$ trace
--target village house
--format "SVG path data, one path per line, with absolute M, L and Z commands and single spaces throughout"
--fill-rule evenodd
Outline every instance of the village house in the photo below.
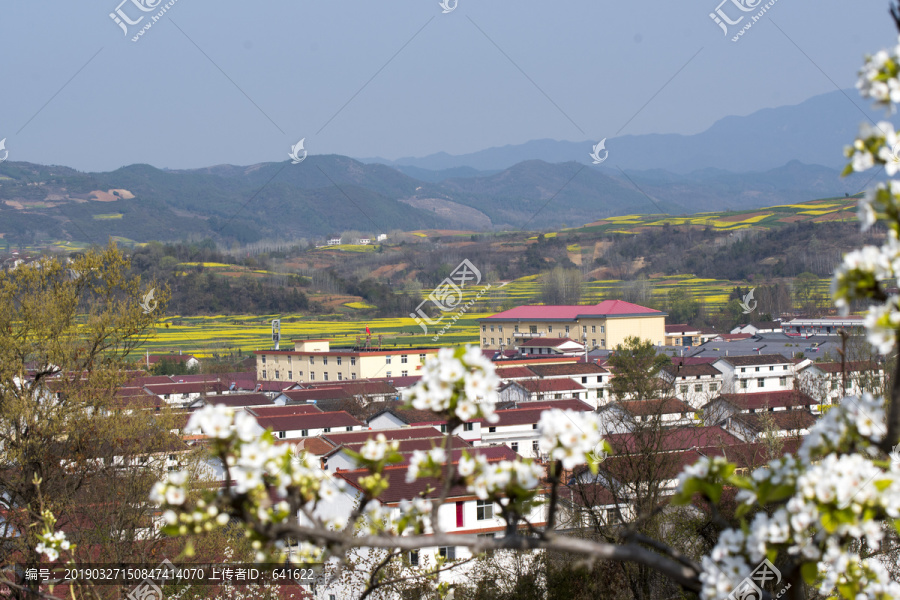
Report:
M 866 392 L 877 394 L 883 389 L 885 378 L 883 367 L 874 361 L 848 361 L 843 365 L 838 362 L 809 363 L 801 369 L 798 377 L 800 389 L 815 398 L 821 399 L 826 403 L 837 404 L 844 396 L 851 395 L 857 396 Z
M 569 378 L 560 378 L 558 379 L 526 379 L 513 381 L 501 386 L 499 390 L 499 397 L 501 402 L 527 403 L 533 401 L 571 398 L 588 400 L 588 390 L 581 384 L 576 382 Z
M 674 324 L 670 325 L 665 325 L 665 345 L 670 346 L 677 346 L 688 347 L 701 345 L 702 342 L 700 329 L 686 324 Z
M 730 334 L 737 334 L 741 333 L 753 335 L 761 333 L 782 333 L 782 323 L 778 321 L 757 321 L 744 325 L 740 325 L 731 330 Z
M 845 317 L 813 318 L 797 318 L 783 324 L 783 332 L 788 335 L 808 337 L 814 335 L 838 335 L 841 330 L 851 335 L 858 335 L 864 332 L 863 316 L 847 316 Z
M 563 338 L 539 338 L 530 339 L 519 346 L 521 354 L 526 355 L 578 356 L 584 355 L 585 349 L 584 345 L 567 337 Z
M 705 405 L 700 412 L 703 422 L 708 425 L 715 425 L 723 423 L 730 417 L 739 414 L 755 415 L 761 413 L 791 412 L 795 411 L 799 412 L 806 411 L 816 415 L 821 412 L 821 402 L 800 391 L 791 390 L 787 391 L 752 393 L 741 393 L 723 394 Z
M 446 420 L 440 418 L 436 413 L 427 410 L 405 409 L 400 407 L 398 402 L 398 406 L 387 408 L 378 412 L 367 420 L 367 424 L 371 430 L 392 429 L 404 427 L 419 427 L 428 426 L 433 427 L 443 433 L 448 433 L 448 425 Z M 474 419 L 458 425 L 451 433 L 471 443 L 475 443 L 481 440 L 484 424 L 483 419 Z
M 757 354 L 757 355 L 721 357 L 713 363 L 714 367 L 723 373 L 722 391 L 738 393 L 748 393 L 792 390 L 794 386 L 794 365 L 790 360 L 779 354 Z
M 562 380 L 567 379 L 582 386 L 586 392 L 579 392 L 580 396 L 571 396 L 586 401 L 595 408 L 606 402 L 609 395 L 610 381 L 610 371 L 592 362 L 584 363 L 574 363 L 534 365 L 527 368 L 541 380 Z
M 624 342 L 626 337 L 633 336 L 650 341 L 656 345 L 663 345 L 665 338 L 665 313 L 620 300 L 606 300 L 596 305 L 545 306 L 521 306 L 478 320 L 481 327 L 481 345 L 482 349 L 519 346 L 534 338 L 566 338 L 581 340 L 592 348 L 612 348 Z
M 437 352 L 437 348 L 412 348 L 404 350 L 390 350 L 341 348 L 331 349 L 329 340 L 294 340 L 294 350 L 264 350 L 254 351 L 257 358 L 257 380 L 262 381 L 286 381 L 303 383 L 344 381 L 362 379 L 384 378 L 388 380 L 393 376 L 406 377 L 415 374 L 424 364 L 427 357 Z
M 667 382 L 675 397 L 686 402 L 694 408 L 699 408 L 717 396 L 722 389 L 724 381 L 724 373 L 708 363 L 686 364 L 679 363 L 677 364 L 667 365 L 660 370 L 659 376 Z

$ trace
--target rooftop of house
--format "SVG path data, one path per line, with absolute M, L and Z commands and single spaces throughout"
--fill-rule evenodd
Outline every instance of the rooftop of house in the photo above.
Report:
M 742 411 L 756 410 L 768 408 L 784 408 L 801 406 L 806 407 L 819 404 L 819 401 L 800 391 L 794 390 L 783 391 L 748 393 L 724 393 L 704 406 L 704 410 L 719 402 L 727 402 Z
M 692 333 L 699 334 L 701 329 L 685 324 L 673 324 L 669 325 L 665 325 L 665 334 L 675 334 Z
M 721 376 L 722 372 L 717 369 L 708 361 L 703 363 L 688 364 L 680 365 L 676 364 L 664 366 L 662 370 L 671 376 L 677 379 L 683 377 L 706 377 L 710 376 L 715 377 Z
M 598 375 L 604 375 L 610 372 L 595 363 L 565 363 L 564 364 L 534 365 L 528 368 L 540 377 L 567 376 Z
M 740 413 L 731 417 L 756 431 L 763 431 L 771 425 L 775 430 L 784 431 L 809 430 L 818 420 L 808 409 L 797 410 L 768 412 L 762 413 Z
M 209 405 L 222 405 L 230 407 L 247 407 L 273 405 L 273 401 L 267 396 L 261 393 L 241 393 L 237 394 L 223 394 L 207 395 L 204 402 Z
M 846 372 L 859 372 L 870 371 L 879 372 L 883 370 L 883 367 L 874 361 L 848 361 L 842 365 L 840 362 L 827 362 L 813 363 L 809 364 L 807 368 L 814 367 L 826 373 L 833 374 L 843 373 L 846 367 Z
M 581 384 L 567 378 L 560 379 L 526 379 L 514 381 L 506 386 L 519 386 L 530 393 L 563 392 L 579 391 L 585 389 Z
M 364 423 L 359 421 L 346 412 L 342 411 L 328 412 L 270 416 L 256 418 L 261 427 L 275 431 L 288 431 L 307 430 L 342 427 L 365 427 Z
M 625 401 L 617 403 L 631 414 L 635 416 L 645 416 L 675 414 L 691 414 L 695 411 L 692 407 L 683 401 L 675 398 L 663 398 L 665 399 L 653 400 Z
M 314 404 L 291 404 L 282 406 L 258 406 L 248 407 L 244 410 L 256 418 L 289 416 L 324 412 Z
M 720 357 L 719 360 L 737 367 L 784 364 L 790 364 L 789 360 L 780 354 L 753 354 L 744 356 L 732 356 Z
M 555 320 L 564 321 L 572 321 L 579 318 L 602 318 L 635 316 L 639 317 L 654 316 L 665 316 L 664 312 L 620 300 L 606 300 L 595 305 L 529 305 L 517 307 L 479 320 L 483 322 L 498 321 L 514 321 L 519 320 L 542 321 Z

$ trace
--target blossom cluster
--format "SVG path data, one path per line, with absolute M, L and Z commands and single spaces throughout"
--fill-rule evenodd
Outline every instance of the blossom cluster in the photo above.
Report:
M 70 549 L 71 545 L 63 531 L 58 531 L 51 533 L 46 533 L 38 536 L 41 541 L 36 545 L 35 550 L 38 554 L 43 554 L 49 562 L 54 562 L 59 559 L 60 551 L 65 551 Z
M 304 503 L 328 502 L 334 499 L 337 489 L 336 485 L 323 485 L 329 475 L 318 469 L 308 455 L 295 456 L 290 445 L 276 445 L 270 432 L 263 432 L 252 416 L 221 405 L 209 405 L 193 414 L 185 429 L 189 431 L 200 431 L 212 439 L 233 485 L 228 491 L 207 492 L 194 502 L 189 499 L 188 474 L 182 471 L 168 473 L 166 480 L 154 483 L 149 499 L 163 508 L 164 532 L 174 535 L 198 534 L 226 525 L 234 516 L 249 513 L 260 524 L 282 523 L 293 514 L 288 498 L 291 494 Z M 253 540 L 253 547 L 258 550 L 257 559 L 262 561 L 268 557 L 260 540 Z
M 864 66 L 860 70 L 857 86 L 862 96 L 874 99 L 878 104 L 890 109 L 893 104 L 900 103 L 900 80 L 898 76 L 900 72 L 900 45 L 891 48 L 882 50 L 871 56 L 867 56 Z
M 855 590 L 865 598 L 898 597 L 900 585 L 891 581 L 880 563 L 862 559 L 850 549 L 852 543 L 863 539 L 870 548 L 877 548 L 884 536 L 881 520 L 900 518 L 900 468 L 885 469 L 867 455 L 879 452 L 874 445 L 884 421 L 883 402 L 868 396 L 861 398 L 849 398 L 826 414 L 813 428 L 801 447 L 798 459 L 786 456 L 754 471 L 749 479 L 733 475 L 733 467 L 721 458 L 703 459 L 680 475 L 680 490 L 691 492 L 685 500 L 696 491 L 706 491 L 717 485 L 719 490 L 725 481 L 740 487 L 738 517 L 752 509 L 775 503 L 777 507 L 769 512 L 759 510 L 745 527 L 724 530 L 711 553 L 702 560 L 702 597 L 707 600 L 726 596 L 765 558 L 780 552 L 813 565 L 824 595 L 836 587 Z
M 569 410 L 552 409 L 542 413 L 538 426 L 540 432 L 539 449 L 552 459 L 561 461 L 564 469 L 572 469 L 578 465 L 587 463 L 602 441 L 599 416 L 592 412 L 580 412 Z
M 491 362 L 478 347 L 467 346 L 463 348 L 443 348 L 438 351 L 437 355 L 429 358 L 422 369 L 420 382 L 404 392 L 405 399 L 413 408 L 421 410 L 430 410 L 460 421 L 465 422 L 481 417 L 490 422 L 495 422 L 498 418 L 494 411 L 495 405 L 499 398 L 497 391 L 500 381 Z

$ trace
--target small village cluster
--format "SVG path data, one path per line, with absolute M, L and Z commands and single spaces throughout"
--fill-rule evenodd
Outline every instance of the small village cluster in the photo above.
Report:
M 522 306 L 481 320 L 481 351 L 494 365 L 499 381 L 496 423 L 476 418 L 448 432 L 448 424 L 429 411 L 412 409 L 403 402 L 403 392 L 418 382 L 418 372 L 438 348 L 385 349 L 369 339 L 355 348 L 332 348 L 328 340 L 295 340 L 293 350 L 258 350 L 255 372 L 162 376 L 135 375 L 117 394 L 123 407 L 173 407 L 182 418 L 171 447 L 160 450 L 170 471 L 180 469 L 179 456 L 206 440 L 200 432 L 186 429 L 191 413 L 205 406 L 223 405 L 255 417 L 258 434 L 270 429 L 278 444 L 290 444 L 297 454 L 306 453 L 344 485 L 336 487 L 327 518 L 338 519 L 349 515 L 360 497 L 359 479 L 365 475 L 348 452 L 357 452 L 376 435 L 398 443 L 404 462 L 385 470 L 389 486 L 382 499 L 385 508 L 398 508 L 402 502 L 435 495 L 426 480 L 406 481 L 411 458 L 443 444 L 446 434 L 452 434 L 450 461 L 458 461 L 463 450 L 490 463 L 522 457 L 545 466 L 549 460 L 539 446 L 541 413 L 550 408 L 600 413 L 604 438 L 614 451 L 604 458 L 605 480 L 575 473 L 573 481 L 589 484 L 590 494 L 572 492 L 560 500 L 573 529 L 590 516 L 613 526 L 635 514 L 618 484 L 640 485 L 640 473 L 629 465 L 630 456 L 649 453 L 637 440 L 648 430 L 655 431 L 653 455 L 659 457 L 665 489 L 675 493 L 678 473 L 702 457 L 726 456 L 746 470 L 768 461 L 767 448 L 775 438 L 789 453 L 828 407 L 846 394 L 858 394 L 884 383 L 883 369 L 876 361 L 822 361 L 818 351 L 839 341 L 838 332 L 861 326 L 854 317 L 746 324 L 729 334 L 712 334 L 680 324 L 665 325 L 665 313 L 622 301 L 606 301 L 594 306 Z M 615 396 L 612 383 L 616 375 L 609 353 L 631 336 L 651 342 L 672 361 L 655 375 L 653 399 Z M 453 491 L 439 513 L 445 532 L 495 536 L 506 526 L 493 506 L 461 488 Z M 409 553 L 410 564 L 417 565 L 424 555 L 466 559 L 467 549 L 441 546 Z M 148 356 L 143 361 L 147 368 L 162 358 L 195 366 L 198 360 L 190 355 Z M 209 461 L 208 476 L 224 483 L 223 466 Z M 539 527 L 543 517 L 535 513 L 533 522 Z M 447 577 L 466 577 L 464 569 Z

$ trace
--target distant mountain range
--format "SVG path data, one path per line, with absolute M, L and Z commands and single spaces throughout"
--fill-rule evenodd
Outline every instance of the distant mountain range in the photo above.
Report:
M 244 243 L 267 239 L 323 238 L 330 234 L 354 229 L 373 234 L 394 230 L 439 229 L 545 229 L 583 224 L 606 217 L 634 213 L 689 214 L 699 212 L 747 209 L 855 194 L 871 183 L 869 174 L 839 178 L 842 147 L 853 139 L 863 115 L 841 92 L 811 98 L 800 105 L 763 110 L 748 116 L 722 119 L 705 132 L 691 136 L 669 135 L 631 136 L 606 140 L 610 158 L 599 165 L 589 164 L 591 143 L 542 140 L 460 156 L 442 154 L 384 164 L 335 155 L 309 156 L 302 164 L 266 163 L 248 166 L 223 165 L 191 170 L 161 170 L 148 165 L 133 165 L 106 173 L 82 173 L 66 167 L 0 162 L 0 235 L 10 243 L 30 243 L 40 240 L 105 241 L 109 235 L 135 241 L 213 238 Z
M 610 136 L 605 143 L 610 156 L 605 164 L 628 170 L 662 169 L 683 175 L 707 167 L 739 173 L 771 170 L 794 160 L 839 169 L 846 163 L 841 150 L 854 139 L 860 123 L 867 119 L 884 120 L 883 112 L 873 110 L 853 89 L 818 95 L 797 105 L 760 110 L 747 116 L 729 116 L 718 121 L 705 131 L 694 135 L 665 134 Z M 363 157 L 362 162 L 387 164 L 419 179 L 433 181 L 458 176 L 453 170 L 464 168 L 479 171 L 500 171 L 527 160 L 541 160 L 552 163 L 572 161 L 590 165 L 591 145 L 600 140 L 587 140 L 578 142 L 541 139 L 521 144 L 490 148 L 469 154 L 451 155 L 442 152 L 419 158 L 409 157 L 392 160 Z

